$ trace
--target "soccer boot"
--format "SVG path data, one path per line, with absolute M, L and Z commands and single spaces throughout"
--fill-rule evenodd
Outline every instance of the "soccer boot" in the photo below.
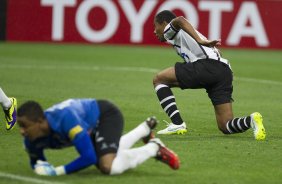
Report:
M 255 112 L 250 115 L 251 117 L 251 127 L 252 127 L 254 132 L 254 136 L 256 140 L 264 140 L 266 136 L 266 132 L 262 122 L 263 122 L 263 120 L 262 116 L 259 112 Z
M 155 137 L 154 132 L 152 130 L 157 126 L 158 122 L 156 118 L 154 117 L 149 117 L 148 119 L 147 117 L 146 123 L 149 128 L 150 128 L 150 133 L 146 136 L 142 138 L 143 141 L 146 145 L 149 141 L 149 140 Z
M 154 143 L 158 145 L 159 147 L 159 149 L 155 158 L 160 161 L 168 165 L 169 165 L 169 167 L 175 170 L 177 170 L 178 169 L 180 165 L 180 161 L 177 155 L 171 150 L 167 148 L 161 140 L 157 138 L 154 138 L 150 140 L 149 143 Z
M 11 130 L 14 126 L 16 123 L 16 117 L 17 119 L 16 114 L 17 102 L 16 98 L 12 97 L 10 98 L 9 98 L 12 104 L 10 108 L 8 110 L 4 110 L 3 108 L 3 110 L 5 114 L 6 126 L 6 130 Z
M 178 125 L 176 125 L 172 123 L 167 123 L 167 127 L 164 129 L 157 132 L 157 134 L 164 134 L 168 135 L 173 134 L 183 134 L 187 133 L 186 123 L 184 121 L 182 124 Z

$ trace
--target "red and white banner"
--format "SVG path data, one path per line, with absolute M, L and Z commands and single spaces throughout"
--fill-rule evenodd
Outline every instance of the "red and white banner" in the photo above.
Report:
M 223 46 L 230 47 L 239 47 L 262 48 L 282 49 L 282 36 L 279 35 L 282 28 L 282 1 L 274 0 L 212 0 L 27 0 L 8 0 L 7 15 L 6 40 L 11 41 L 35 41 L 62 42 L 128 44 L 160 44 L 153 34 L 154 29 L 153 24 L 154 17 L 157 12 L 166 9 L 174 11 L 178 15 L 183 15 L 202 33 L 210 39 L 217 39 L 221 38 Z

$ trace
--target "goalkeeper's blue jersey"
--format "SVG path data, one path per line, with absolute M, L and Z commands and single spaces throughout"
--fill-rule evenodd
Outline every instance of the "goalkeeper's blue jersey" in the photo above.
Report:
M 25 146 L 29 154 L 32 167 L 33 167 L 37 160 L 46 160 L 42 151 L 47 148 L 56 149 L 71 146 L 75 146 L 79 153 L 83 155 L 84 150 L 88 150 L 86 148 L 79 150 L 79 146 L 86 145 L 85 140 L 87 141 L 85 137 L 89 137 L 90 132 L 94 132 L 100 115 L 100 111 L 96 99 L 69 99 L 53 106 L 49 108 L 44 112 L 50 128 L 50 134 L 46 137 L 39 138 L 32 142 L 25 138 Z M 96 158 L 96 153 L 92 156 Z M 74 168 L 75 171 L 79 168 Z
M 92 99 L 69 99 L 53 106 L 49 108 L 45 111 L 45 115 L 47 119 L 52 130 L 61 135 L 62 135 L 62 139 L 68 140 L 68 137 L 74 137 L 77 133 L 75 130 L 71 130 L 78 125 L 81 126 L 84 130 L 91 131 L 95 128 L 100 114 L 98 106 L 96 100 Z

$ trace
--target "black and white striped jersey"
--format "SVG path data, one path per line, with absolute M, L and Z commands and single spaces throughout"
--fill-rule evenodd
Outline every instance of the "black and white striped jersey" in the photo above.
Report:
M 165 27 L 164 32 L 164 37 L 167 41 L 169 44 L 173 45 L 173 46 L 177 53 L 179 55 L 187 62 L 194 62 L 201 59 L 211 59 L 218 60 L 230 66 L 229 61 L 221 57 L 220 53 L 216 47 L 208 47 L 201 45 L 194 40 L 189 34 L 184 31 L 180 29 L 179 31 L 175 29 L 171 23 L 170 23 Z M 205 39 L 207 38 L 200 33 L 201 32 L 196 31 L 201 38 Z

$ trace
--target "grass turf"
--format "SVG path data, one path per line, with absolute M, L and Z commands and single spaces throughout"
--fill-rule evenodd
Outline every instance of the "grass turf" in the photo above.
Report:
M 44 177 L 36 176 L 29 167 L 27 156 L 23 148 L 22 141 L 18 127 L 10 131 L 6 131 L 4 123 L 1 123 L 0 134 L 0 172 L 8 173 L 56 182 L 71 183 L 109 183 L 113 184 L 148 183 L 193 183 L 209 184 L 280 183 L 282 179 L 282 139 L 281 132 L 282 128 L 280 117 L 282 110 L 281 98 L 282 88 L 281 60 L 282 53 L 278 51 L 244 50 L 223 50 L 224 57 L 230 60 L 234 74 L 234 88 L 233 97 L 235 101 L 233 105 L 234 114 L 238 117 L 244 116 L 256 111 L 261 112 L 264 118 L 264 123 L 267 133 L 266 141 L 259 142 L 254 140 L 251 130 L 241 134 L 227 136 L 222 134 L 217 128 L 214 115 L 213 108 L 204 90 L 185 90 L 173 89 L 180 110 L 184 119 L 188 122 L 189 132 L 183 136 L 159 136 L 166 144 L 178 154 L 181 160 L 181 168 L 177 171 L 172 171 L 165 165 L 152 159 L 149 160 L 136 169 L 128 171 L 121 176 L 104 176 L 94 166 L 69 176 L 51 177 Z M 17 97 L 19 106 L 25 101 L 31 99 L 39 101 L 44 108 L 68 98 L 91 97 L 110 100 L 120 107 L 125 117 L 125 133 L 133 128 L 149 116 L 155 115 L 159 120 L 168 119 L 159 104 L 152 86 L 152 78 L 158 71 L 171 66 L 180 59 L 171 48 L 118 46 L 67 45 L 12 43 L 0 43 L 0 85 L 7 95 Z M 64 150 L 46 151 L 48 161 L 55 165 L 66 164 L 78 155 L 72 147 Z M 25 183 L 19 181 L 0 176 L 2 183 Z M 161 121 L 156 130 L 164 128 L 165 124 Z M 4 114 L 0 112 L 1 120 L 4 121 Z

